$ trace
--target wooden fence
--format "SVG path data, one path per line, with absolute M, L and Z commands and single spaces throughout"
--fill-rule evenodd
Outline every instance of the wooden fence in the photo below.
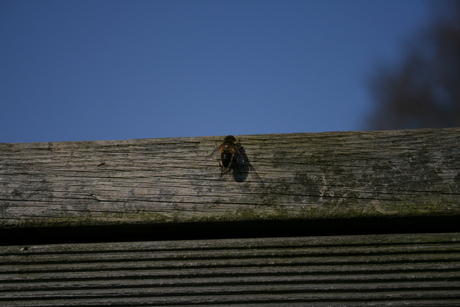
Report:
M 171 138 L 116 141 L 0 144 L 0 244 L 0 303 L 6 306 L 133 305 L 306 305 L 343 306 L 376 305 L 451 306 L 460 303 L 460 128 L 370 132 L 339 132 L 236 136 L 240 141 L 243 160 L 221 177 L 218 157 L 208 158 L 224 137 Z

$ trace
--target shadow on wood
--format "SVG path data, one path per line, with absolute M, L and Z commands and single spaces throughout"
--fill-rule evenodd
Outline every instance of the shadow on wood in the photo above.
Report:
M 342 132 L 239 136 L 245 161 L 240 172 L 233 170 L 233 175 L 220 178 L 218 164 L 206 159 L 220 137 L 207 137 L 49 143 L 0 144 L 0 226 L 4 229 L 35 229 L 43 227 L 63 227 L 184 224 L 203 223 L 239 223 L 247 221 L 301 221 L 340 220 L 451 217 L 460 217 L 460 161 L 459 156 L 460 128 L 370 132 Z

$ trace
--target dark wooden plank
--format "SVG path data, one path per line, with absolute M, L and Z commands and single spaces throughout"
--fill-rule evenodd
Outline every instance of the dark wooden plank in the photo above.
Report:
M 421 234 L 311 237 L 146 242 L 21 246 L 0 247 L 0 304 L 6 306 L 92 306 L 185 305 L 189 304 L 208 305 L 271 305 L 275 306 L 312 304 L 320 306 L 452 306 L 460 304 L 460 233 L 444 234 Z
M 370 217 L 460 216 L 460 161 L 459 156 L 460 128 L 371 132 L 337 132 L 239 136 L 247 162 L 240 165 L 240 169 L 220 179 L 218 161 L 206 158 L 219 143 L 222 137 L 207 137 L 49 143 L 0 144 L 0 227 L 34 227 L 153 223 L 202 222 L 255 220 L 324 219 Z

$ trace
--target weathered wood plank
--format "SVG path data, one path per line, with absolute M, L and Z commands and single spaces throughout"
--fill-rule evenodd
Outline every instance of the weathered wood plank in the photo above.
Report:
M 373 132 L 345 132 L 239 136 L 247 162 L 231 174 L 220 179 L 218 162 L 206 158 L 221 141 L 221 137 L 208 137 L 48 143 L 0 144 L 0 227 L 26 227 L 155 223 L 211 221 L 272 220 L 375 217 L 460 216 L 460 128 Z
M 422 234 L 347 236 L 178 241 L 18 246 L 0 247 L 0 304 L 7 306 L 41 306 L 168 305 L 207 304 L 264 305 L 271 304 L 275 306 L 314 304 L 320 306 L 451 306 L 460 304 L 460 233 L 444 234 Z

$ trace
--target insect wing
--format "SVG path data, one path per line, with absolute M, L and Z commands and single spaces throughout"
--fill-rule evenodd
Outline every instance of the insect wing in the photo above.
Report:
M 217 147 L 209 156 L 208 154 L 208 159 L 211 160 L 212 160 L 217 153 L 219 153 L 222 147 L 223 146 L 221 146 Z
M 236 159 L 236 160 L 239 164 L 243 164 L 245 161 L 243 156 L 237 151 L 235 151 L 234 155 L 234 159 Z
M 237 162 L 241 164 L 245 162 L 244 156 L 243 156 L 237 146 L 236 148 L 235 146 L 234 157 L 237 161 Z

